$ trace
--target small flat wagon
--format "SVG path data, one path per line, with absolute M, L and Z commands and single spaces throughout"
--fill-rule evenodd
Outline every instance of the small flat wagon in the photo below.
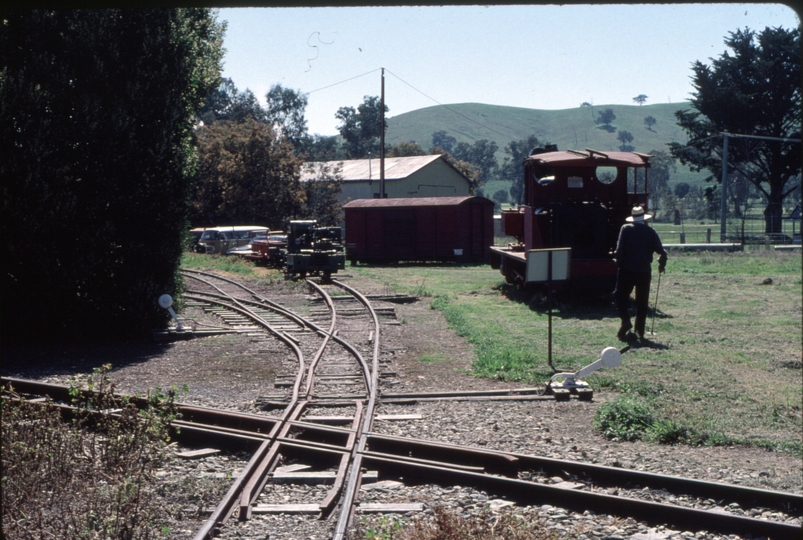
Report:
M 352 264 L 378 262 L 489 262 L 494 237 L 493 220 L 494 202 L 486 198 L 477 196 L 363 199 L 353 200 L 344 205 L 346 256 Z

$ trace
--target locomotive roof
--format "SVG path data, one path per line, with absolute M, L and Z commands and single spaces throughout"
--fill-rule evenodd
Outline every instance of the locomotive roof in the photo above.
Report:
M 596 167 L 602 165 L 636 167 L 649 167 L 649 159 L 653 156 L 637 152 L 608 151 L 604 152 L 587 149 L 583 151 L 573 150 L 546 152 L 529 156 L 526 160 L 540 164 L 556 167 Z

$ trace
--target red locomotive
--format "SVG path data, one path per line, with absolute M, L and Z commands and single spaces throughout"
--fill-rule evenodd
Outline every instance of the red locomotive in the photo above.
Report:
M 555 248 L 571 248 L 568 281 L 553 285 L 554 290 L 564 286 L 573 291 L 604 294 L 612 292 L 615 286 L 617 269 L 612 254 L 616 247 L 619 231 L 634 204 L 646 205 L 648 201 L 647 178 L 650 155 L 635 152 L 576 150 L 558 151 L 555 146 L 534 150 L 524 163 L 524 203 L 515 210 L 503 211 L 501 217 L 502 233 L 514 237 L 518 242 L 491 248 L 491 267 L 501 271 L 507 282 L 525 285 L 532 283 L 528 252 L 532 250 Z

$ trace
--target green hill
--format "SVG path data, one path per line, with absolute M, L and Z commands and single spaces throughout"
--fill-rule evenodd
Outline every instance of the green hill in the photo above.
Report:
M 617 138 L 618 130 L 629 131 L 634 139 L 629 143 L 637 151 L 648 153 L 655 150 L 668 151 L 667 144 L 674 141 L 685 142 L 686 136 L 676 123 L 675 111 L 692 107 L 687 101 L 675 104 L 633 105 L 599 105 L 560 110 L 543 110 L 469 103 L 428 107 L 388 118 L 388 130 L 386 134 L 386 143 L 393 145 L 406 141 L 414 141 L 426 149 L 431 148 L 433 132 L 443 130 L 460 142 L 472 143 L 477 140 L 486 139 L 495 141 L 499 147 L 497 158 L 500 164 L 506 155 L 503 148 L 511 141 L 523 139 L 534 133 L 542 143 L 556 143 L 559 149 L 574 149 L 617 150 L 621 143 Z M 679 164 L 677 172 L 673 174 L 670 183 L 687 182 L 691 184 L 701 183 L 707 174 L 693 173 Z M 611 108 L 616 117 L 611 124 L 614 131 L 607 131 L 594 122 L 601 111 Z M 645 124 L 644 118 L 650 116 L 657 120 L 650 130 Z

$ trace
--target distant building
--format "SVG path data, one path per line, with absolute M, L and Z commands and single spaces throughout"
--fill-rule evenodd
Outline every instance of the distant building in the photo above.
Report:
M 469 180 L 440 155 L 385 158 L 385 193 L 387 198 L 449 197 L 469 195 Z M 343 181 L 341 194 L 339 198 L 342 203 L 358 199 L 380 198 L 380 161 L 377 157 L 370 159 L 348 160 L 325 162 L 313 162 L 305 164 L 301 177 L 301 181 L 310 181 L 318 177 L 318 170 L 325 165 L 331 170 L 341 164 L 340 175 Z

